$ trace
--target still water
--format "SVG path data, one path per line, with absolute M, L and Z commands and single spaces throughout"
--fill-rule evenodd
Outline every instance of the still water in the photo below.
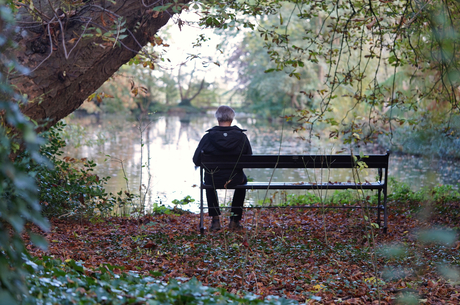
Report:
M 213 113 L 203 115 L 195 116 L 154 115 L 142 123 L 122 116 L 105 116 L 100 119 L 94 116 L 74 117 L 66 119 L 67 126 L 65 136 L 68 144 L 63 155 L 78 158 L 86 158 L 94 160 L 98 165 L 95 171 L 100 177 L 111 177 L 106 186 L 107 192 L 115 193 L 123 189 L 133 193 L 145 192 L 147 207 L 157 204 L 170 205 L 174 199 L 182 199 L 189 195 L 197 201 L 185 208 L 197 212 L 200 195 L 199 188 L 199 170 L 195 169 L 192 159 L 195 150 L 205 131 L 216 124 Z M 312 139 L 311 143 L 298 137 L 308 135 L 293 132 L 293 126 L 283 122 L 263 120 L 238 113 L 234 124 L 245 129 L 252 146 L 254 154 L 331 154 L 343 150 L 349 153 L 351 149 L 338 142 L 321 139 Z M 410 156 L 390 155 L 390 163 L 389 176 L 408 184 L 415 190 L 428 186 L 447 184 L 458 186 L 460 182 L 460 162 L 456 161 L 437 160 Z M 270 170 L 245 170 L 246 174 L 258 181 L 267 181 L 273 173 L 273 181 L 301 181 L 310 182 L 343 181 L 352 180 L 350 170 L 327 171 L 285 170 Z M 353 148 L 353 153 L 385 153 L 387 148 L 365 146 L 367 147 Z M 265 197 L 265 191 L 257 191 L 248 193 L 247 204 L 251 204 Z M 231 192 L 222 190 L 219 196 L 226 202 L 231 200 Z M 365 179 L 375 181 L 376 172 L 363 173 Z

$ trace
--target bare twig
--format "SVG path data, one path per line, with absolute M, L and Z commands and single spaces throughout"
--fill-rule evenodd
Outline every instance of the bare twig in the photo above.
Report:
M 15 1 L 14 4 L 16 6 L 21 6 L 26 8 L 27 10 L 32 11 L 38 13 L 41 17 L 43 17 L 48 20 L 51 20 L 51 18 L 43 13 L 43 12 L 35 8 L 32 10 L 31 10 L 30 6 L 24 3 L 18 2 Z M 20 21 L 17 23 L 37 23 L 35 22 L 26 22 Z
M 34 69 L 29 72 L 32 73 L 40 67 L 44 62 L 50 58 L 53 53 L 53 47 L 52 38 L 51 34 L 50 27 L 51 22 L 56 18 L 54 16 L 48 24 L 47 27 L 50 44 L 50 51 L 49 55 L 38 64 Z
M 70 55 L 75 48 L 78 44 L 80 41 L 82 37 L 86 32 L 89 24 L 92 20 L 92 18 L 89 18 L 89 21 L 87 22 L 83 31 L 76 42 L 75 43 L 71 50 L 69 51 L 68 56 L 66 53 L 66 58 L 67 60 L 69 55 L 70 57 Z
M 145 4 L 144 0 L 142 0 L 142 3 L 144 7 L 149 8 L 153 6 L 154 6 L 160 2 L 163 2 L 160 4 L 164 4 L 165 3 L 161 0 L 159 0 L 153 3 L 148 5 L 146 4 Z

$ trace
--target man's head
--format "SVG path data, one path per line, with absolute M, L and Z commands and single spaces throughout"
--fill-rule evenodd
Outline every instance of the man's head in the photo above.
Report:
M 217 110 L 215 114 L 215 116 L 219 124 L 224 123 L 231 123 L 233 120 L 235 116 L 235 112 L 234 111 L 231 107 L 227 106 L 220 106 Z

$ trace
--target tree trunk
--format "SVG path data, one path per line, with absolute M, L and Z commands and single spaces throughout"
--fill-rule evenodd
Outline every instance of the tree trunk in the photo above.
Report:
M 165 1 L 134 0 L 116 1 L 84 1 L 72 6 L 60 0 L 33 0 L 34 6 L 23 5 L 17 15 L 17 25 L 21 28 L 15 39 L 19 46 L 12 51 L 20 63 L 31 71 L 27 76 L 18 72 L 9 78 L 17 90 L 28 97 L 29 103 L 22 105 L 22 112 L 29 117 L 40 124 L 46 124 L 38 129 L 45 130 L 78 108 L 88 96 L 94 92 L 124 64 L 137 54 L 147 43 L 154 41 L 154 36 L 160 28 L 166 24 L 172 15 L 172 11 L 157 12 L 151 9 L 159 5 L 165 5 Z M 179 9 L 183 4 L 178 3 Z

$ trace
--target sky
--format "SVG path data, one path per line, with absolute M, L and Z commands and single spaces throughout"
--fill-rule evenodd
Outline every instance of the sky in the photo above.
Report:
M 186 20 L 188 24 L 179 27 L 177 23 L 177 18 L 171 18 L 167 25 L 159 31 L 159 36 L 170 46 L 165 49 L 166 53 L 163 57 L 168 60 L 160 66 L 164 68 L 177 68 L 182 62 L 187 62 L 187 68 L 192 70 L 196 63 L 196 68 L 200 70 L 207 82 L 215 82 L 219 77 L 225 73 L 225 64 L 223 56 L 217 49 L 222 39 L 220 36 L 215 34 L 213 29 L 207 29 L 199 28 L 197 24 L 198 18 L 197 14 L 187 13 L 183 13 L 179 16 L 182 20 Z M 201 34 L 211 39 L 206 41 L 199 47 L 192 47 Z M 221 64 L 217 66 L 214 62 Z

